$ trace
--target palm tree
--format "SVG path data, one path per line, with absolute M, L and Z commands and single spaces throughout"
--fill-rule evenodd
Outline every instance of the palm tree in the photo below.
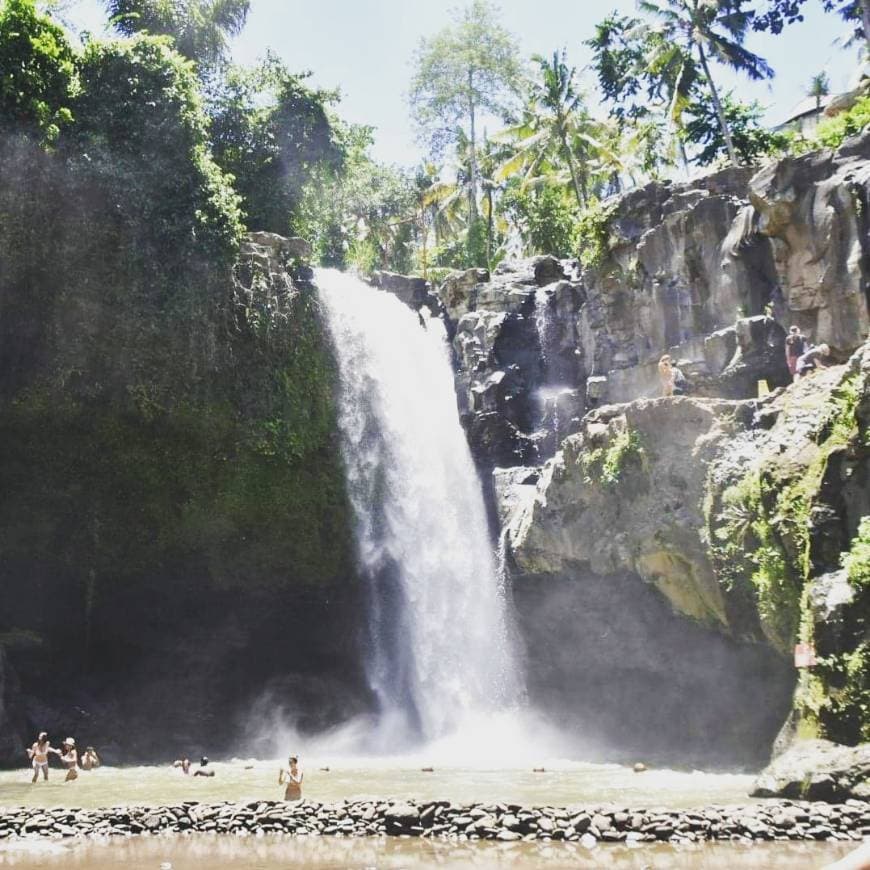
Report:
M 743 43 L 754 16 L 753 12 L 741 10 L 734 0 L 662 0 L 658 3 L 651 0 L 638 0 L 638 8 L 659 22 L 658 30 L 666 40 L 682 46 L 688 56 L 697 55 L 725 141 L 730 160 L 735 165 L 740 164 L 710 66 L 710 59 L 715 60 L 749 76 L 753 81 L 771 78 L 775 74 L 765 60 L 744 47 Z
M 589 198 L 588 161 L 599 144 L 595 136 L 597 126 L 585 109 L 583 98 L 575 86 L 576 69 L 567 65 L 565 51 L 553 53 L 552 62 L 538 55 L 533 59 L 539 64 L 540 78 L 532 84 L 530 98 L 520 122 L 502 131 L 495 137 L 496 141 L 511 142 L 515 148 L 513 156 L 502 165 L 495 177 L 502 179 L 521 172 L 525 183 L 530 183 L 543 174 L 557 175 L 563 167 L 567 169 L 572 190 L 581 209 L 585 207 Z
M 829 78 L 825 72 L 820 72 L 811 79 L 810 85 L 807 93 L 809 97 L 814 97 L 816 101 L 816 111 L 818 112 L 821 108 L 821 102 L 822 98 L 830 94 L 830 82 Z
M 215 67 L 226 57 L 228 50 L 228 38 L 242 32 L 250 7 L 250 0 L 105 0 L 105 6 L 114 26 L 123 34 L 128 36 L 138 32 L 146 32 L 173 37 L 178 52 L 205 68 Z

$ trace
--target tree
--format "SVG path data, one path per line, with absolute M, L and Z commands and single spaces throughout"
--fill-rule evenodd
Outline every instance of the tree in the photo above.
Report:
M 753 19 L 753 28 L 760 31 L 768 31 L 774 34 L 779 34 L 785 26 L 803 20 L 802 10 L 807 0 L 763 0 L 761 12 Z M 864 39 L 870 49 L 870 0 L 821 0 L 823 9 L 827 12 L 834 12 L 850 25 L 855 27 L 855 36 Z
M 585 43 L 591 48 L 600 90 L 610 107 L 610 115 L 617 120 L 621 129 L 627 124 L 635 129 L 626 135 L 640 148 L 656 139 L 656 148 L 648 151 L 643 161 L 646 171 L 654 172 L 658 163 L 674 163 L 670 158 L 662 159 L 661 145 L 666 141 L 662 121 L 668 125 L 673 134 L 672 139 L 688 170 L 688 162 L 682 141 L 683 113 L 690 102 L 698 81 L 697 65 L 691 53 L 660 30 L 646 26 L 638 19 L 613 13 L 596 26 L 595 36 Z M 658 155 L 651 163 L 647 157 Z
M 329 115 L 329 108 L 337 99 L 337 93 L 308 88 L 305 75 L 294 75 L 273 55 L 254 69 L 229 68 L 222 80 L 211 85 L 208 101 L 212 148 L 216 162 L 226 172 L 234 177 L 236 189 L 241 196 L 248 228 L 286 234 L 291 231 L 308 188 L 319 180 L 327 184 L 342 165 L 344 151 L 334 119 Z
M 829 78 L 825 72 L 820 72 L 812 78 L 807 92 L 808 96 L 815 98 L 817 111 L 821 110 L 821 102 L 822 98 L 830 94 L 830 82 Z
M 533 58 L 538 65 L 541 77 L 533 82 L 531 95 L 532 110 L 537 112 L 539 121 L 537 125 L 554 144 L 568 166 L 578 207 L 584 208 L 588 197 L 585 168 L 578 172 L 577 163 L 569 139 L 587 136 L 580 129 L 580 122 L 587 119 L 582 96 L 575 86 L 576 68 L 567 66 L 566 51 L 553 52 L 552 62 L 538 55 Z
M 589 198 L 589 164 L 598 152 L 600 126 L 588 113 L 575 83 L 577 71 L 567 65 L 564 51 L 554 53 L 551 61 L 536 55 L 540 76 L 531 82 L 528 101 L 520 121 L 497 134 L 495 140 L 510 143 L 512 152 L 499 170 L 498 177 L 502 179 L 521 174 L 523 187 L 537 183 L 562 184 L 563 180 L 580 209 L 585 207 Z
M 172 37 L 178 52 L 195 62 L 203 69 L 213 68 L 225 60 L 228 50 L 228 38 L 241 32 L 246 21 L 251 0 L 105 0 L 107 10 L 116 29 L 126 37 L 141 32 Z
M 49 144 L 57 139 L 62 127 L 72 120 L 71 106 L 76 86 L 75 55 L 60 27 L 38 12 L 32 0 L 7 0 L 0 8 L 0 86 L 0 118 L 24 132 L 35 134 Z
M 431 38 L 421 40 L 415 56 L 415 70 L 410 89 L 410 101 L 413 117 L 419 132 L 435 157 L 440 157 L 449 143 L 456 142 L 459 129 L 465 131 L 470 144 L 470 179 L 468 205 L 470 220 L 477 216 L 478 171 L 477 160 L 477 123 L 481 112 L 503 115 L 521 80 L 521 68 L 518 47 L 514 39 L 498 22 L 498 9 L 486 0 L 473 0 L 469 6 L 454 15 L 453 24 Z
M 789 140 L 786 135 L 768 130 L 762 123 L 763 109 L 757 102 L 746 104 L 736 101 L 729 93 L 722 98 L 722 110 L 726 118 L 731 136 L 731 142 L 741 165 L 751 165 L 761 158 L 785 149 Z M 702 149 L 694 157 L 695 162 L 705 167 L 727 152 L 727 146 L 716 111 L 709 102 L 701 101 L 690 107 L 692 118 L 686 125 L 686 141 Z
M 139 35 L 130 40 L 88 43 L 80 62 L 81 90 L 72 106 L 75 120 L 59 143 L 84 185 L 100 189 L 111 202 L 114 215 L 136 235 L 137 256 L 154 259 L 154 267 L 195 254 L 227 262 L 235 255 L 241 230 L 238 199 L 228 180 L 212 159 L 208 146 L 208 126 L 192 64 L 175 52 L 167 38 Z
M 730 161 L 735 165 L 739 165 L 739 156 L 734 144 L 722 103 L 710 67 L 710 59 L 715 60 L 749 76 L 753 80 L 772 78 L 774 73 L 764 59 L 745 48 L 743 42 L 754 17 L 753 12 L 742 9 L 742 0 L 663 0 L 659 3 L 648 0 L 639 0 L 638 7 L 658 23 L 659 32 L 666 40 L 681 45 L 687 56 L 697 56 L 723 136 Z

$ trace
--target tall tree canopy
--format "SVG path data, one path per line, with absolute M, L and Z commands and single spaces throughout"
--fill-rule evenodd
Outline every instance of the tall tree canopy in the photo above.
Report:
M 304 75 L 291 74 L 276 57 L 270 57 L 255 69 L 230 68 L 224 78 L 212 86 L 209 101 L 212 146 L 216 162 L 235 179 L 235 186 L 242 198 L 248 229 L 289 234 L 307 186 L 324 175 L 340 169 L 344 154 L 327 107 L 337 100 L 337 94 L 308 87 Z
M 697 59 L 724 137 L 729 158 L 736 166 L 740 162 L 710 65 L 711 59 L 757 80 L 772 78 L 774 73 L 764 59 L 745 48 L 743 43 L 754 18 L 754 13 L 743 8 L 743 0 L 664 0 L 657 2 L 650 0 L 639 0 L 638 6 L 650 19 L 661 35 L 667 40 L 682 46 L 686 55 Z
M 453 23 L 431 38 L 422 39 L 415 55 L 415 69 L 410 90 L 412 113 L 420 134 L 436 157 L 442 155 L 447 145 L 456 142 L 460 128 L 467 135 L 470 146 L 471 177 L 469 199 L 469 215 L 476 218 L 478 181 L 477 146 L 478 139 L 477 124 L 481 113 L 504 115 L 517 92 L 522 78 L 517 42 L 498 22 L 498 9 L 486 0 L 474 0 L 469 6 L 455 14 Z
M 38 13 L 33 0 L 8 0 L 0 6 L 0 117 L 26 132 L 37 131 L 48 142 L 56 140 L 62 126 L 72 119 L 70 107 L 76 87 L 75 56 L 60 27 Z
M 172 38 L 179 53 L 197 63 L 200 67 L 210 68 L 225 60 L 228 50 L 228 38 L 237 34 L 243 29 L 250 7 L 250 0 L 106 0 L 106 7 L 114 25 L 121 34 L 129 36 L 139 32 L 149 32 L 156 35 L 165 35 Z

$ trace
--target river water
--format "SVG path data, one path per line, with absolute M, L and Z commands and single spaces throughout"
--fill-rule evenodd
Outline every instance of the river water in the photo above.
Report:
M 752 777 L 747 775 L 655 770 L 635 774 L 630 768 L 617 765 L 542 761 L 546 772 L 533 772 L 531 765 L 524 768 L 440 768 L 424 773 L 421 758 L 402 760 L 303 758 L 305 798 L 323 802 L 374 797 L 462 802 L 508 802 L 526 805 L 617 804 L 634 807 L 653 806 L 684 808 L 715 804 L 747 803 Z M 152 767 L 103 768 L 90 772 L 81 772 L 77 781 L 64 784 L 61 771 L 52 769 L 49 783 L 30 784 L 31 770 L 0 772 L 0 806 L 55 806 L 93 808 L 129 804 L 154 805 L 188 800 L 211 801 L 282 798 L 284 790 L 276 784 L 280 761 L 245 761 L 210 764 L 217 774 L 212 778 L 186 777 L 175 769 Z
M 0 844 L 0 867 L 31 868 L 68 868 L 151 870 L 270 870 L 300 866 L 312 870 L 401 870 L 438 867 L 442 870 L 532 868 L 559 870 L 570 868 L 624 868 L 628 870 L 806 870 L 815 870 L 845 855 L 854 845 L 836 843 L 729 845 L 709 845 L 678 848 L 659 846 L 632 849 L 602 845 L 590 851 L 574 843 L 508 843 L 474 842 L 458 843 L 392 838 L 347 839 L 334 837 L 286 838 L 191 835 L 74 843 L 66 842 Z

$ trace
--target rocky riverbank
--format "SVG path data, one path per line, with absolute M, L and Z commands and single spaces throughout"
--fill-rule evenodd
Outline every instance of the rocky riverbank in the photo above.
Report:
M 161 833 L 214 833 L 243 835 L 278 834 L 302 836 L 402 836 L 465 840 L 532 841 L 578 841 L 590 847 L 599 842 L 645 843 L 666 842 L 674 845 L 710 841 L 857 841 L 870 834 L 870 802 L 853 800 L 840 804 L 789 801 L 685 810 L 605 806 L 525 807 L 514 804 L 459 804 L 446 801 L 408 802 L 369 800 L 325 804 L 309 801 L 297 803 L 257 801 L 208 804 L 194 802 L 152 807 L 118 807 L 100 810 L 15 808 L 0 809 L 0 839 L 45 837 L 58 838 L 151 835 Z

